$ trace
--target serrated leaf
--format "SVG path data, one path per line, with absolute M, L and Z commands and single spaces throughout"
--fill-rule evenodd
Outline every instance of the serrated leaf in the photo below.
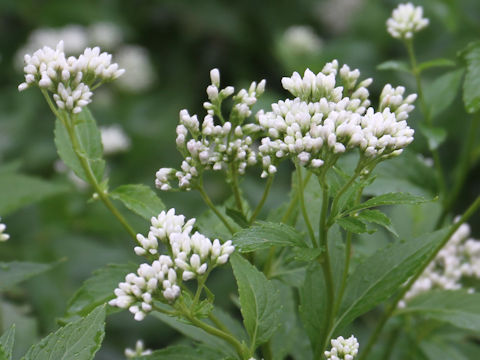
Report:
M 435 150 L 446 140 L 447 136 L 447 132 L 444 128 L 429 126 L 425 124 L 420 124 L 419 128 L 422 134 L 426 137 L 428 144 L 430 150 Z
M 68 324 L 43 339 L 38 343 L 32 346 L 25 356 L 21 359 L 26 360 L 68 360 L 72 359 L 79 360 L 92 360 L 95 354 L 99 349 L 104 337 L 105 317 L 105 307 L 101 306 L 90 313 L 87 317 Z
M 431 83 L 425 86 L 425 98 L 428 105 L 431 117 L 434 118 L 440 114 L 452 104 L 458 94 L 462 78 L 465 70 L 462 68 L 444 74 L 437 78 Z
M 480 110 L 480 40 L 469 44 L 462 54 L 467 66 L 466 74 L 463 86 L 463 99 L 466 111 L 469 113 L 474 113 Z
M 377 70 L 381 70 L 385 71 L 386 70 L 390 70 L 410 73 L 411 71 L 407 63 L 403 61 L 389 60 L 377 65 Z
M 303 285 L 300 289 L 300 301 L 299 314 L 306 332 L 310 340 L 314 354 L 314 358 L 318 358 L 322 349 L 321 339 L 326 336 L 327 327 L 326 320 L 327 322 L 326 287 L 323 272 L 319 264 L 315 262 L 311 264 L 307 270 Z
M 2 355 L 5 360 L 11 360 L 12 358 L 13 349 L 15 337 L 15 325 L 12 325 L 0 338 L 0 359 L 3 360 Z
M 67 317 L 74 315 L 78 315 L 85 316 L 92 310 L 98 306 L 105 303 L 114 297 L 114 290 L 118 285 L 119 282 L 124 281 L 125 276 L 131 272 L 135 272 L 138 266 L 130 263 L 128 264 L 110 264 L 103 268 L 94 271 L 93 276 L 87 279 L 68 302 L 67 313 Z
M 398 311 L 399 314 L 408 313 L 414 313 L 427 318 L 449 323 L 457 327 L 474 331 L 480 333 L 480 294 L 470 294 L 463 290 L 456 291 L 430 291 L 416 297 L 409 301 L 407 307 Z
M 77 120 L 74 126 L 74 130 L 81 148 L 81 154 L 88 163 L 98 183 L 102 182 L 105 166 L 105 162 L 102 158 L 103 152 L 103 148 L 101 140 L 101 134 L 97 126 L 96 122 L 91 113 L 86 107 L 82 112 L 77 115 Z M 67 130 L 60 120 L 56 118 L 55 129 L 55 142 L 59 156 L 68 167 L 73 170 L 78 177 L 87 182 L 90 182 L 76 154 L 73 149 Z
M 15 261 L 13 262 L 0 262 L 0 290 L 4 290 L 12 287 L 17 284 L 49 270 L 53 268 L 57 263 L 51 264 L 47 264 L 28 262 L 19 262 Z
M 269 340 L 279 326 L 279 314 L 281 310 L 281 304 L 278 297 L 278 293 L 272 281 L 266 279 L 265 275 L 258 270 L 245 259 L 238 254 L 231 257 L 231 262 L 233 270 L 237 283 L 241 307 L 241 311 L 245 327 L 250 337 L 251 343 L 255 348 Z
M 304 236 L 294 228 L 288 225 L 280 223 L 258 222 L 255 225 L 249 228 L 241 230 L 234 235 L 232 240 L 237 249 L 241 252 L 248 252 L 257 251 L 263 249 L 267 249 L 273 246 L 283 247 L 288 246 L 292 246 L 305 247 Z
M 390 218 L 382 212 L 378 210 L 364 210 L 359 213 L 358 213 L 357 217 L 362 220 L 365 221 L 377 224 L 382 226 L 392 233 L 393 234 L 398 237 L 398 235 L 394 228 L 393 227 Z
M 4 216 L 22 207 L 42 200 L 48 197 L 53 196 L 68 190 L 67 186 L 45 181 L 35 177 L 7 172 L 9 173 L 2 173 L 0 177 L 0 189 L 4 189 L 0 191 L 0 214 Z
M 455 61 L 449 59 L 443 58 L 438 58 L 432 60 L 421 63 L 418 65 L 418 69 L 421 73 L 422 72 L 428 69 L 442 67 L 452 67 L 456 65 Z
M 239 211 L 235 209 L 227 207 L 226 210 L 226 214 L 240 226 L 240 227 L 245 228 L 249 226 L 249 223 L 246 217 Z
M 314 260 L 320 256 L 324 250 L 324 248 L 313 248 L 297 247 L 293 247 L 294 259 L 298 261 L 309 262 L 313 261 Z
M 351 208 L 346 211 L 347 214 L 353 213 L 361 210 L 384 205 L 407 204 L 417 204 L 432 201 L 427 199 L 422 196 L 413 195 L 408 193 L 387 193 L 372 198 L 358 205 Z
M 211 348 L 204 346 L 200 345 L 196 345 L 195 348 L 189 346 L 181 345 L 174 345 L 163 349 L 154 351 L 152 354 L 144 356 L 138 356 L 133 359 L 140 360 L 209 360 L 214 359 L 219 360 L 228 359 L 229 357 Z
M 345 230 L 354 233 L 363 233 L 367 232 L 367 228 L 365 224 L 360 220 L 354 217 L 350 216 L 346 217 L 345 217 L 337 219 L 336 222 L 339 225 Z
M 158 216 L 161 211 L 165 210 L 165 206 L 161 200 L 150 187 L 140 184 L 131 184 L 127 185 L 122 185 L 108 194 L 114 199 L 121 201 L 127 208 L 146 219 L 149 220 L 154 216 Z
M 343 300 L 340 307 L 339 315 L 334 328 L 338 331 L 357 317 L 370 310 L 380 303 L 387 299 L 401 287 L 409 278 L 426 265 L 430 256 L 434 253 L 448 234 L 449 227 L 417 238 L 404 241 L 398 241 L 391 245 L 377 251 L 356 267 L 348 279 Z

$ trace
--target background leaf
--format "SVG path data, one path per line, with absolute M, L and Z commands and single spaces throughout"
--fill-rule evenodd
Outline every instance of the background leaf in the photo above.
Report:
M 12 325 L 0 338 L 0 359 L 4 360 L 2 359 L 2 355 L 3 356 L 5 360 L 11 360 L 12 356 L 15 337 L 15 325 Z
M 161 200 L 150 187 L 142 184 L 132 184 L 128 185 L 122 185 L 108 194 L 114 199 L 121 201 L 127 208 L 146 219 L 149 220 L 154 216 L 158 216 L 161 211 L 165 210 L 165 206 Z
M 455 61 L 449 59 L 443 58 L 439 58 L 435 59 L 420 63 L 418 66 L 418 70 L 421 72 L 424 71 L 428 69 L 442 67 L 452 67 L 456 65 Z
M 19 262 L 15 261 L 13 262 L 0 262 L 0 290 L 4 290 L 10 288 L 15 285 L 37 275 L 41 274 L 53 268 L 57 264 L 45 264 L 29 262 Z
M 439 115 L 453 103 L 458 94 L 462 78 L 465 70 L 462 68 L 444 74 L 437 78 L 431 83 L 425 86 L 425 99 L 427 104 L 428 104 L 431 117 L 435 119 Z
M 474 113 L 480 110 L 480 40 L 469 44 L 466 49 L 462 53 L 463 57 L 467 65 L 467 70 L 463 86 L 463 99 L 466 111 L 469 113 Z
M 411 72 L 409 66 L 406 62 L 402 61 L 393 60 L 389 60 L 377 65 L 377 70 L 383 70 L 381 71 L 390 70 L 404 72 Z
M 351 208 L 346 211 L 348 213 L 352 213 L 364 209 L 380 206 L 386 205 L 403 204 L 417 204 L 432 201 L 427 199 L 422 196 L 413 195 L 408 193 L 387 193 L 372 198 L 358 205 Z
M 72 359 L 79 360 L 92 360 L 95 354 L 99 349 L 104 337 L 105 317 L 105 307 L 101 306 L 94 310 L 86 317 L 71 323 L 42 339 L 39 343 L 32 346 L 23 359 L 24 360 L 68 360 Z
M 160 350 L 154 351 L 151 355 L 135 357 L 136 360 L 204 360 L 208 360 L 215 359 L 222 360 L 229 358 L 224 354 L 222 354 L 215 350 L 201 345 L 196 345 L 193 347 L 182 345 L 174 345 Z

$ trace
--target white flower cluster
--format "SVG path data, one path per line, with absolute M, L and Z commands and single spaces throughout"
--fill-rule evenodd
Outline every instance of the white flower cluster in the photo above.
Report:
M 6 226 L 6 225 L 2 223 L 0 223 L 0 242 L 4 242 L 8 240 L 10 237 L 10 235 L 6 233 L 5 234 Z M 1 217 L 0 219 L 1 221 Z
M 144 344 L 142 340 L 137 340 L 135 348 L 136 349 L 126 348 L 124 353 L 125 353 L 126 358 L 131 359 L 133 359 L 139 356 L 145 356 L 153 354 L 152 350 L 144 348 Z
M 265 91 L 265 79 L 258 83 L 252 82 L 248 90 L 242 88 L 233 98 L 233 107 L 228 121 L 224 120 L 221 108 L 222 102 L 228 97 L 234 94 L 234 88 L 230 86 L 220 90 L 220 75 L 218 69 L 214 69 L 210 72 L 211 84 L 207 89 L 207 94 L 210 101 L 203 103 L 207 113 L 200 125 L 197 115 L 190 115 L 187 110 L 180 110 L 180 122 L 176 129 L 177 136 L 176 141 L 177 147 L 184 157 L 180 170 L 169 168 L 160 168 L 156 174 L 156 187 L 165 191 L 172 189 L 170 181 L 177 178 L 179 189 L 190 190 L 199 176 L 203 171 L 212 169 L 216 171 L 229 169 L 233 168 L 238 174 L 244 174 L 247 167 L 257 163 L 257 153 L 252 145 L 255 135 L 261 130 L 258 125 L 250 123 L 244 124 L 245 120 L 252 114 L 252 106 L 256 103 L 258 98 Z M 220 124 L 216 123 L 215 119 L 219 120 Z
M 82 108 L 90 103 L 92 94 L 91 89 L 104 82 L 114 80 L 123 74 L 124 70 L 119 68 L 118 64 L 111 62 L 111 55 L 105 52 L 101 53 L 99 47 L 91 48 L 86 48 L 84 52 L 78 58 L 71 56 L 67 58 L 64 51 L 63 41 L 60 41 L 56 46 L 55 50 L 47 46 L 34 52 L 32 55 L 25 55 L 25 65 L 24 69 L 25 75 L 25 82 L 19 85 L 19 90 L 22 91 L 32 86 L 36 85 L 53 93 L 53 96 L 58 108 L 74 113 L 82 112 Z
M 330 351 L 325 351 L 325 355 L 327 358 L 327 360 L 353 360 L 358 353 L 359 344 L 356 338 L 352 335 L 349 339 L 345 339 L 341 336 L 336 339 L 332 339 L 331 342 L 332 347 Z
M 415 33 L 426 27 L 429 23 L 429 19 L 423 17 L 423 8 L 420 6 L 415 7 L 412 3 L 407 3 L 405 4 L 400 4 L 397 8 L 393 10 L 392 15 L 387 21 L 387 31 L 395 38 L 404 40 L 412 38 Z
M 272 111 L 267 113 L 261 112 L 257 114 L 259 123 L 268 135 L 261 140 L 259 149 L 262 160 L 263 169 L 262 178 L 276 172 L 276 164 L 284 158 L 290 157 L 314 171 L 326 163 L 332 165 L 338 155 L 352 148 L 358 148 L 367 157 L 380 157 L 384 158 L 400 154 L 405 146 L 413 141 L 413 131 L 405 121 L 413 108 L 412 102 L 416 99 L 416 95 L 403 96 L 405 89 L 402 87 L 394 88 L 389 84 L 384 87 L 380 100 L 380 109 L 377 113 L 370 105 L 368 86 L 373 82 L 370 78 L 359 82 L 360 70 L 352 70 L 345 64 L 338 70 L 338 61 L 334 61 L 326 64 L 321 73 L 315 74 L 307 68 L 302 78 L 296 71 L 291 77 L 282 79 L 282 86 L 296 97 L 293 100 L 289 99 L 272 104 Z
M 110 301 L 110 305 L 129 309 L 135 316 L 135 320 L 143 320 L 147 313 L 152 310 L 152 300 L 157 299 L 171 303 L 181 294 L 181 281 L 188 281 L 206 273 L 207 269 L 212 269 L 218 265 L 225 264 L 235 248 L 230 240 L 223 244 L 217 239 L 212 241 L 198 232 L 192 233 L 195 219 L 185 220 L 184 215 L 175 215 L 175 209 L 171 209 L 166 212 L 162 211 L 157 217 L 152 217 L 150 231 L 146 237 L 140 234 L 136 235 L 140 245 L 134 248 L 136 255 L 157 255 L 159 251 L 159 244 L 163 243 L 170 255 L 162 255 L 150 265 L 146 264 L 141 264 L 136 274 L 130 273 L 115 291 L 116 298 Z
M 105 155 L 110 155 L 125 151 L 130 148 L 130 140 L 120 125 L 116 124 L 107 127 L 107 126 L 100 127 L 101 135 L 101 139 L 103 147 L 103 151 Z
M 322 46 L 322 41 L 312 28 L 308 26 L 302 25 L 298 25 L 289 27 L 284 33 L 282 37 L 282 44 L 286 50 L 294 54 L 311 54 L 318 53 Z
M 453 290 L 457 290 L 463 287 L 462 280 L 469 278 L 473 278 L 480 279 L 480 240 L 470 238 L 470 228 L 468 224 L 462 224 L 436 256 L 436 257 L 428 266 L 406 294 L 398 306 L 402 308 L 406 306 L 409 300 L 423 293 L 433 289 Z M 473 293 L 474 289 L 471 288 L 467 290 Z

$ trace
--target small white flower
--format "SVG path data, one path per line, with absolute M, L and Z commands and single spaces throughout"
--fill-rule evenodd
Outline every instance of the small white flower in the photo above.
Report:
M 336 339 L 332 339 L 331 342 L 332 347 L 330 351 L 325 351 L 325 355 L 327 358 L 327 360 L 353 360 L 358 353 L 359 344 L 356 338 L 352 335 L 349 339 L 345 339 L 341 336 Z
M 0 223 L 0 242 L 4 242 L 8 240 L 10 237 L 10 235 L 6 233 L 5 234 L 6 226 L 6 225 L 2 223 Z M 1 221 L 1 217 L 0 219 Z
M 125 350 L 125 356 L 130 359 L 136 358 L 138 356 L 144 356 L 152 354 L 152 350 L 144 348 L 144 344 L 142 340 L 137 340 L 135 347 L 135 349 L 127 348 Z
M 100 127 L 102 144 L 105 155 L 109 155 L 121 152 L 127 151 L 130 147 L 130 140 L 120 125 L 116 124 L 109 126 L 104 126 Z
M 423 8 L 420 6 L 415 7 L 412 3 L 408 3 L 404 4 L 400 4 L 397 8 L 393 10 L 392 15 L 387 21 L 387 29 L 391 36 L 395 38 L 404 40 L 412 38 L 415 33 L 426 27 L 429 23 L 429 19 L 423 17 Z
M 288 27 L 282 37 L 282 44 L 286 50 L 295 54 L 312 54 L 316 53 L 320 51 L 322 46 L 322 41 L 312 28 L 308 26 L 302 25 Z

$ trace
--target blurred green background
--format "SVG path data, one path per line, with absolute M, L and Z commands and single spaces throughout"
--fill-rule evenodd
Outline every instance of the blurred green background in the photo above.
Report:
M 374 82 L 370 89 L 375 100 L 385 83 L 406 86 L 409 92 L 415 92 L 414 79 L 407 74 L 376 70 L 377 65 L 387 60 L 407 58 L 402 44 L 386 33 L 385 22 L 398 1 L 350 0 L 181 1 L 47 0 L 0 0 L 0 166 L 17 166 L 21 172 L 65 185 L 68 190 L 37 204 L 2 215 L 12 240 L 0 246 L 0 261 L 24 260 L 50 262 L 66 258 L 55 270 L 30 281 L 13 291 L 3 294 L 3 329 L 12 322 L 17 322 L 17 356 L 23 354 L 35 340 L 57 327 L 56 319 L 64 315 L 68 300 L 92 271 L 106 264 L 136 261 L 129 239 L 115 220 L 99 203 L 87 203 L 88 190 L 78 188 L 55 164 L 58 158 L 53 141 L 53 118 L 39 91 L 17 92 L 17 86 L 22 80 L 22 56 L 25 51 L 33 52 L 42 40 L 56 41 L 56 37 L 63 35 L 67 50 L 98 45 L 114 54 L 114 58 L 131 73 L 129 82 L 107 85 L 95 94 L 91 109 L 100 125 L 120 124 L 131 141 L 130 150 L 107 157 L 112 187 L 126 183 L 142 183 L 153 186 L 155 170 L 166 166 L 177 167 L 181 159 L 175 150 L 175 131 L 179 110 L 185 108 L 203 118 L 202 104 L 206 99 L 205 89 L 209 82 L 209 69 L 220 68 L 222 85 L 247 86 L 253 80 L 267 79 L 267 90 L 257 107 L 268 109 L 270 103 L 286 96 L 280 84 L 281 77 L 308 68 L 318 72 L 327 60 L 336 59 L 362 71 L 362 77 L 374 77 Z M 416 37 L 416 50 L 421 61 L 443 56 L 455 60 L 457 52 L 480 35 L 480 2 L 476 0 L 432 0 L 414 2 L 422 7 L 431 24 Z M 149 348 L 159 348 L 178 339 L 178 334 L 153 318 L 138 324 L 127 311 L 109 317 L 106 339 L 97 359 L 121 359 L 125 346 L 133 347 L 137 338 L 143 338 Z M 447 173 L 451 171 L 464 141 L 468 118 L 459 97 L 437 121 L 449 131 L 449 138 L 440 150 Z M 160 193 L 164 202 L 191 217 L 200 215 L 205 209 L 197 193 Z M 233 290 L 229 269 L 213 275 L 212 287 L 217 289 L 217 302 L 229 307 L 229 295 Z M 290 179 L 287 166 L 277 178 L 266 209 L 273 208 L 286 199 Z M 263 185 L 258 169 L 250 172 L 241 185 L 247 198 L 258 199 Z M 457 204 L 458 211 L 480 190 L 478 165 L 472 172 Z M 212 176 L 207 182 L 207 190 L 218 203 L 229 195 L 221 177 Z M 425 139 L 418 135 L 412 147 L 416 152 L 427 154 Z M 138 232 L 146 233 L 147 223 L 131 214 L 130 219 Z M 439 69 L 426 72 L 426 85 L 446 70 Z M 420 115 L 416 109 L 409 123 L 414 127 Z M 0 192 L 15 191 L 0 187 Z

